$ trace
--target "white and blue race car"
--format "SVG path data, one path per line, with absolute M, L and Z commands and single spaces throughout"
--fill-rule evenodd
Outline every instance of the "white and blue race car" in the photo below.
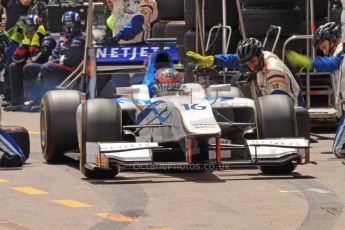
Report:
M 69 78 L 59 87 L 63 89 L 48 92 L 43 97 L 41 107 L 41 140 L 43 156 L 49 164 L 58 162 L 66 155 L 80 160 L 80 170 L 87 177 L 114 177 L 121 168 L 149 169 L 176 168 L 192 168 L 211 169 L 228 168 L 232 166 L 257 165 L 265 173 L 291 173 L 298 164 L 309 163 L 309 141 L 303 138 L 298 138 L 298 127 L 296 123 L 296 113 L 292 102 L 288 97 L 281 95 L 262 96 L 255 100 L 244 97 L 238 88 L 225 84 L 211 85 L 206 88 L 197 83 L 187 83 L 171 94 L 157 97 L 150 95 L 150 85 L 137 84 L 116 88 L 116 96 L 109 82 L 101 89 L 96 86 L 103 77 L 113 78 L 109 74 L 128 74 L 133 77 L 134 73 L 142 72 L 148 76 L 163 67 L 174 67 L 175 50 L 165 43 L 172 42 L 168 39 L 155 41 L 158 45 L 135 47 L 97 47 L 88 49 L 86 72 L 80 73 L 76 70 L 77 77 Z M 149 56 L 148 66 L 142 65 L 142 58 Z M 69 90 L 77 84 L 82 90 Z M 230 151 L 231 157 L 224 157 L 224 151 Z M 236 159 L 232 156 L 240 153 L 241 157 Z

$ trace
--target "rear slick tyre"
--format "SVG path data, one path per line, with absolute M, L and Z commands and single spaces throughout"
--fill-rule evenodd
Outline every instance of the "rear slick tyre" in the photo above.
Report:
M 75 117 L 77 108 L 80 103 L 80 92 L 75 90 L 54 90 L 46 93 L 43 97 L 41 103 L 40 124 L 41 144 L 43 156 L 47 163 L 59 163 L 63 158 L 63 153 L 69 150 L 78 149 L 78 145 L 76 125 L 76 121 Z

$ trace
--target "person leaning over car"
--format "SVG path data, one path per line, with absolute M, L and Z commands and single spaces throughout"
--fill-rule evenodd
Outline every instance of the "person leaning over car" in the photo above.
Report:
M 250 70 L 256 72 L 256 77 L 257 83 L 262 95 L 279 94 L 283 94 L 289 96 L 293 101 L 295 105 L 304 106 L 304 101 L 302 92 L 293 75 L 286 65 L 274 54 L 268 51 L 264 51 L 261 42 L 254 38 L 249 38 L 240 42 L 239 43 L 235 54 L 220 55 L 210 56 L 203 56 L 191 51 L 187 51 L 187 56 L 196 60 L 198 66 L 211 66 L 215 65 L 221 67 L 225 67 L 233 69 L 238 69 L 242 66 L 246 67 Z
M 312 58 L 294 51 L 288 51 L 286 56 L 287 62 L 289 62 L 291 66 L 296 67 L 305 67 L 310 70 L 314 68 L 319 71 L 328 72 L 332 73 L 333 82 L 337 83 L 337 79 L 340 73 L 340 68 L 343 58 L 343 46 L 341 34 L 341 27 L 333 22 L 329 22 L 318 27 L 314 34 L 313 39 L 313 44 L 314 48 L 324 55 L 316 56 Z M 344 82 L 339 82 L 341 85 L 340 91 L 345 93 L 345 87 Z M 339 106 L 339 110 L 341 111 L 341 106 Z
M 343 78 L 344 74 L 345 74 L 343 68 L 339 68 L 343 65 L 344 49 L 342 38 L 342 30 L 340 26 L 333 22 L 329 22 L 319 27 L 315 32 L 313 38 L 313 42 L 314 48 L 319 50 L 325 56 L 318 56 L 311 58 L 305 55 L 299 54 L 293 51 L 289 51 L 287 54 L 287 60 L 292 66 L 299 67 L 305 67 L 310 70 L 313 68 L 320 71 L 327 72 L 331 72 L 331 76 L 333 84 L 333 87 L 340 89 L 340 95 L 344 100 L 345 96 L 345 82 Z M 335 140 L 333 144 L 333 153 L 338 157 L 345 157 L 345 117 L 344 114 L 338 126 L 335 136 Z M 336 106 L 340 115 L 344 110 L 343 105 L 340 103 Z

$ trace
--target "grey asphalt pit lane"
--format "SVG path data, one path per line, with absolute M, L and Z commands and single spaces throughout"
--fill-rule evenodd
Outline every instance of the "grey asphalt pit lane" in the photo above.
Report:
M 333 191 L 324 185 L 315 180 L 288 180 L 284 181 L 272 181 L 271 183 L 278 187 L 282 189 L 281 191 L 291 191 L 294 195 L 299 197 L 307 201 L 309 206 L 308 211 L 305 217 L 303 222 L 298 229 L 304 229 L 323 230 L 327 225 L 327 229 L 331 229 L 337 221 L 344 209 L 344 204 L 340 200 L 334 191 Z
M 109 185 L 105 184 L 94 184 L 93 187 L 94 190 L 103 197 L 103 199 L 110 203 L 114 205 L 113 209 L 110 212 L 118 213 L 135 218 L 146 216 L 145 210 L 147 203 L 147 196 L 144 190 L 140 185 L 132 184 L 118 184 L 120 185 L 113 184 Z M 116 222 L 109 220 L 104 219 L 90 229 L 94 230 L 103 229 L 122 229 L 128 226 L 131 223 L 125 222 Z
M 321 207 L 321 209 L 331 214 L 331 215 L 340 216 L 343 212 L 343 208 L 335 207 Z
M 1 230 L 3 226 L 6 229 L 21 230 L 30 230 L 30 229 L 25 227 L 9 221 L 5 219 L 0 218 L 0 228 Z

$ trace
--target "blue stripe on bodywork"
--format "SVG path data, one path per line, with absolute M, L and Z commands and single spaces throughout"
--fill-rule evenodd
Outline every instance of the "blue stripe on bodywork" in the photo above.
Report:
M 233 97 L 218 97 L 220 99 L 220 101 L 223 101 L 232 100 L 235 98 Z M 204 99 L 209 100 L 215 100 L 217 97 L 216 96 L 205 96 Z
M 146 100 L 137 98 L 124 98 L 118 97 L 120 98 L 114 98 L 114 99 L 117 103 L 121 103 L 136 102 L 142 102 L 146 104 L 147 105 L 151 104 L 151 101 L 150 100 Z
M 137 119 L 137 124 L 139 124 L 152 112 L 156 115 L 161 123 L 165 122 L 171 115 L 171 112 L 167 115 L 164 116 L 160 114 L 156 107 L 157 106 L 163 103 L 166 103 L 163 101 L 158 101 L 154 102 L 146 108 L 140 113 L 138 114 Z

